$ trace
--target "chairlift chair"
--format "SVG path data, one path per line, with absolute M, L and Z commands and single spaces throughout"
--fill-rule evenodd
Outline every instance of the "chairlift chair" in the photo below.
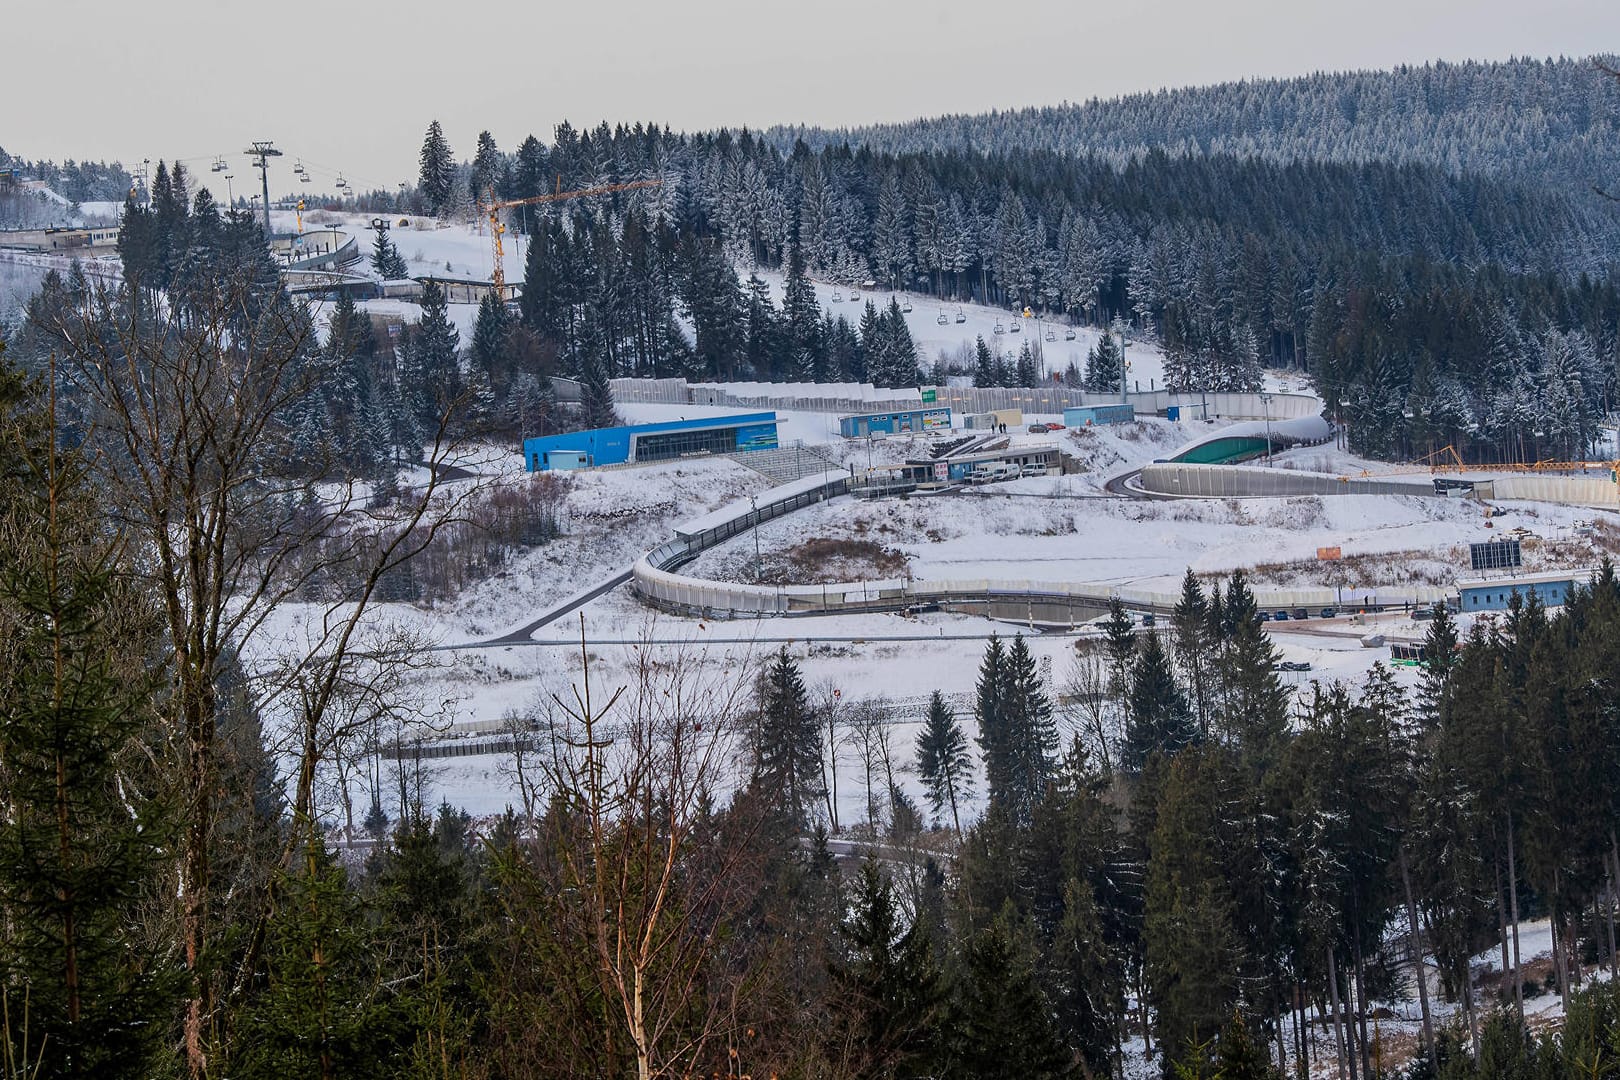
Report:
M 993 333 L 997 335 L 1003 335 L 1006 331 L 1005 327 L 999 319 L 995 323 L 993 329 Z
M 841 289 L 837 289 L 835 288 L 831 297 L 832 302 L 842 302 L 844 298 Z
M 937 317 L 936 322 L 940 325 L 947 325 L 949 321 L 945 313 L 942 310 Z
M 1045 340 L 1049 342 L 1054 342 L 1057 340 L 1056 335 L 1054 330 L 1048 329 L 1045 335 Z
M 912 303 L 908 299 L 902 302 L 901 309 L 902 313 L 911 313 L 913 309 Z
M 860 298 L 860 292 L 856 289 L 852 287 L 849 297 L 850 302 L 858 301 Z
M 966 322 L 967 318 L 964 311 L 960 307 L 955 318 L 955 322 L 958 324 L 962 324 Z
M 1076 340 L 1077 335 L 1075 330 L 1072 327 L 1065 330 L 1065 341 L 1071 341 Z
M 211 166 L 211 171 L 215 173 L 220 173 L 225 171 L 227 167 L 223 159 L 216 159 Z
M 1018 320 L 1015 318 L 1010 324 L 1009 329 L 1011 333 L 1021 333 L 1021 326 Z

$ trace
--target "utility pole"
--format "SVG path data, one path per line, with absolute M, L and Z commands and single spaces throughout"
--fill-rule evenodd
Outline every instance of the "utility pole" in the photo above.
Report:
M 267 243 L 271 236 L 270 213 L 270 201 L 268 191 L 268 158 L 282 156 L 282 152 L 274 148 L 272 141 L 255 141 L 244 153 L 251 158 L 257 158 L 256 167 L 261 171 L 265 236 Z

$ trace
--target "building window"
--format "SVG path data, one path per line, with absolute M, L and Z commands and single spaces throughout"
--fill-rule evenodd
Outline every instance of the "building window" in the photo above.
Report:
M 737 428 L 720 428 L 706 430 L 669 432 L 641 435 L 636 439 L 635 459 L 642 462 L 664 460 L 692 454 L 721 454 L 734 452 L 737 448 Z

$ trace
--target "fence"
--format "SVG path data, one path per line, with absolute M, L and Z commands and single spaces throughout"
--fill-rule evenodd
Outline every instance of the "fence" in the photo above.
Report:
M 743 408 L 857 414 L 886 410 L 920 409 L 929 406 L 954 408 L 959 414 L 1014 409 L 1027 413 L 1060 414 L 1065 408 L 1125 403 L 1133 404 L 1138 414 L 1161 414 L 1173 406 L 1215 419 L 1281 420 L 1320 415 L 1321 401 L 1307 394 L 1280 394 L 1134 392 L 1126 394 L 1096 393 L 1055 385 L 1027 388 L 934 387 L 934 401 L 925 404 L 919 390 L 891 397 L 871 386 L 860 387 L 860 393 L 818 394 L 784 388 L 782 392 L 735 392 L 723 385 L 689 384 L 683 379 L 620 378 L 610 381 L 616 400 L 628 402 L 691 404 Z M 848 389 L 850 384 L 840 384 L 837 389 Z

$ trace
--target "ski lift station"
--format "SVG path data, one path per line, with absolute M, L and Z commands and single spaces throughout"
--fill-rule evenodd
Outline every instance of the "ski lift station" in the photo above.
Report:
M 1465 612 L 1506 610 L 1513 596 L 1518 595 L 1522 602 L 1533 594 L 1547 607 L 1562 606 L 1575 587 L 1590 582 L 1593 571 L 1588 570 L 1571 570 L 1485 579 L 1461 580 L 1457 583 L 1460 609 Z
M 653 462 L 685 457 L 726 454 L 778 448 L 777 417 L 774 411 L 757 413 L 585 430 L 524 440 L 525 466 L 531 472 L 585 468 L 606 465 Z
M 940 431 L 949 431 L 952 426 L 952 414 L 949 406 L 846 416 L 839 418 L 840 434 L 847 438 Z

